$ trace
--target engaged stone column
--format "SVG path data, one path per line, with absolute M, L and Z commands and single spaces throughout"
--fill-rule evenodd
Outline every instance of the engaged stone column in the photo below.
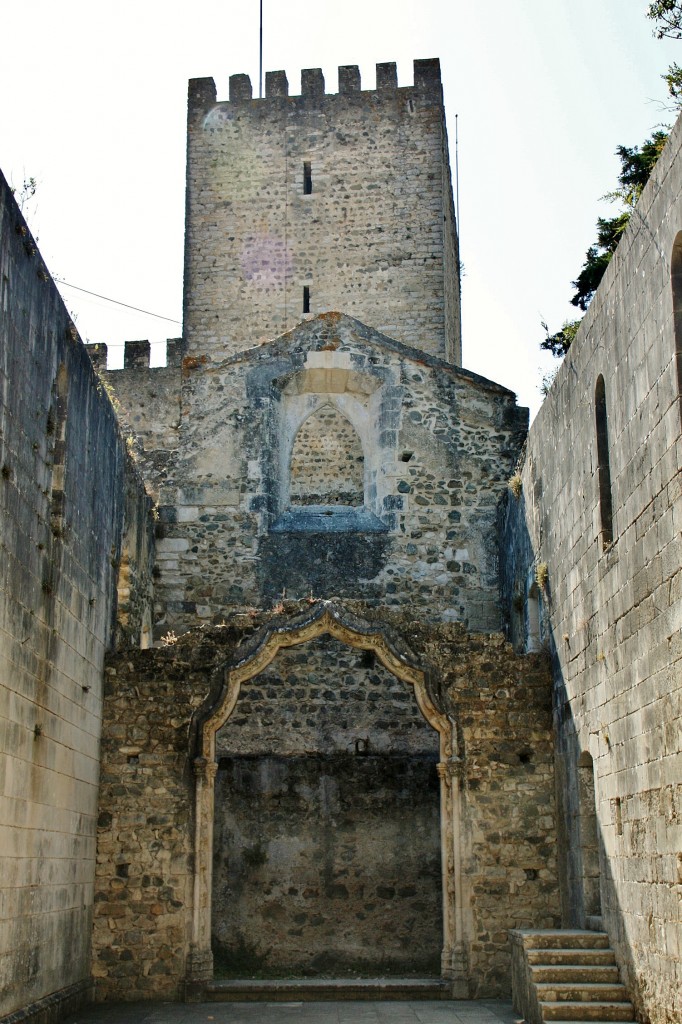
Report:
M 453 998 L 469 999 L 468 954 L 469 935 L 465 935 L 464 899 L 462 872 L 461 780 L 463 772 L 463 762 L 459 757 L 453 756 L 437 765 L 441 786 L 443 893 L 444 945 L 441 962 L 443 977 L 451 981 Z
M 201 757 L 194 760 L 193 767 L 195 779 L 194 895 L 193 904 L 192 935 L 186 973 L 186 999 L 199 1001 L 205 984 L 213 978 L 213 959 L 211 947 L 211 917 L 214 793 L 214 782 L 218 767 L 217 762 Z

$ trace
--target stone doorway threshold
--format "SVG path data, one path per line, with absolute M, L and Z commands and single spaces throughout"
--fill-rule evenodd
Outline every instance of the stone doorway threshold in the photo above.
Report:
M 345 979 L 251 979 L 217 980 L 210 983 L 205 988 L 203 998 L 213 1002 L 241 1002 L 250 1001 L 281 1002 L 300 1001 L 304 1002 L 327 1001 L 365 1001 L 445 1000 L 451 998 L 451 989 L 449 984 L 441 978 L 379 978 Z

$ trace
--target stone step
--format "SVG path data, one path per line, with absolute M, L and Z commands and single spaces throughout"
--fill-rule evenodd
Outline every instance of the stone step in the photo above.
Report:
M 598 1024 L 610 1024 L 615 1021 L 622 1022 L 631 1022 L 635 1020 L 634 1011 L 631 1003 L 627 1002 L 610 1003 L 596 1002 L 584 1002 L 580 1001 L 575 1003 L 561 1002 L 543 1002 L 540 1007 L 543 1021 L 551 1021 L 555 1024 Z
M 530 965 L 549 965 L 553 964 L 572 965 L 616 965 L 615 954 L 612 948 L 605 948 L 583 949 L 579 948 L 569 949 L 551 949 L 533 948 L 526 951 L 527 960 Z
M 585 983 L 592 984 L 596 983 L 617 984 L 619 980 L 618 968 L 615 964 L 611 965 L 587 964 L 569 964 L 560 961 L 548 964 L 544 963 L 530 965 L 530 969 L 532 981 L 536 983 L 565 983 L 581 985 Z
M 609 948 L 608 935 L 604 932 L 598 932 L 587 930 L 553 929 L 551 930 L 523 930 L 523 945 L 526 950 L 535 949 L 571 949 Z
M 346 1001 L 365 1000 L 380 1001 L 435 1000 L 452 998 L 450 985 L 441 978 L 374 978 L 352 979 L 316 979 L 253 979 L 215 980 L 207 986 L 205 997 L 207 1001 L 283 1002 Z
M 542 1002 L 577 1002 L 581 1001 L 606 1003 L 611 1002 L 623 1002 L 626 998 L 626 989 L 621 983 L 611 984 L 593 983 L 577 981 L 573 983 L 551 982 L 535 983 L 538 999 Z

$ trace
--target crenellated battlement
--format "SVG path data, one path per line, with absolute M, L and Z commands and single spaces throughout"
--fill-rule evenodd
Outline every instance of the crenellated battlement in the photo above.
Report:
M 166 340 L 166 365 L 150 367 L 150 354 L 151 348 L 149 340 L 138 340 L 124 341 L 124 367 L 112 368 L 107 367 L 108 353 L 108 346 L 104 343 L 88 344 L 86 347 L 92 363 L 97 372 L 105 371 L 115 373 L 131 369 L 141 369 L 162 370 L 181 366 L 184 350 L 184 340 L 180 338 Z
M 326 91 L 324 75 L 321 68 L 302 69 L 301 74 L 301 90 L 299 96 L 290 96 L 288 79 L 285 71 L 267 72 L 265 76 L 265 96 L 263 100 L 254 98 L 251 80 L 248 74 L 234 74 L 229 77 L 229 103 L 238 104 L 295 98 L 312 101 L 321 101 L 327 96 L 342 96 L 357 93 L 382 93 L 398 89 L 397 68 L 395 61 L 376 64 L 376 89 L 362 90 L 360 71 L 358 65 L 346 65 L 338 67 L 338 89 L 336 93 Z M 412 89 L 423 94 L 433 90 L 440 96 L 441 84 L 440 63 L 437 58 L 413 60 L 414 85 L 405 89 Z M 210 78 L 190 79 L 189 86 L 189 100 L 190 108 L 206 109 L 218 102 L 214 80 Z

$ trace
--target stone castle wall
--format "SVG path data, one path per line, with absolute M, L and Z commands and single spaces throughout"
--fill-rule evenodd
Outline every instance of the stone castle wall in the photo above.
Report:
M 682 777 L 679 726 L 682 709 L 682 459 L 680 377 L 679 294 L 674 307 L 675 249 L 682 226 L 682 126 L 677 123 L 574 342 L 529 435 L 519 500 L 509 495 L 503 573 L 512 618 L 540 563 L 547 567 L 547 583 L 540 593 L 545 634 L 555 665 L 554 710 L 558 749 L 564 924 L 575 926 L 601 911 L 641 1019 L 662 1024 L 680 1020 L 679 895 L 681 881 Z M 589 802 L 596 811 L 597 859 L 588 839 Z
M 149 494 L 158 502 L 159 489 L 166 478 L 179 444 L 182 361 L 185 349 L 183 339 L 169 339 L 166 350 L 166 366 L 149 369 L 150 346 L 148 341 L 131 341 L 125 343 L 123 369 L 107 370 L 107 346 L 103 344 L 88 345 L 87 350 L 96 370 L 113 401 L 118 420 L 130 452 L 137 464 Z
M 358 68 L 339 68 L 339 94 L 327 94 L 320 69 L 302 71 L 302 96 L 289 96 L 284 72 L 267 74 L 265 99 L 252 99 L 248 76 L 231 76 L 229 102 L 217 102 L 212 78 L 190 81 L 189 100 L 184 322 L 189 355 L 214 361 L 291 330 L 306 314 L 341 310 L 403 343 L 460 364 L 459 265 L 439 64 L 432 60 L 414 62 L 414 87 L 397 88 L 395 64 L 378 65 L 376 90 L 361 90 Z
M 354 903 L 365 918 L 355 924 L 336 909 L 356 949 L 385 919 L 394 921 L 397 951 L 406 919 L 392 904 L 411 910 L 420 947 L 433 956 L 437 882 L 438 816 L 429 787 L 432 733 L 415 714 L 408 686 L 369 665 L 362 652 L 322 639 L 284 652 L 244 689 L 231 718 L 217 735 L 218 768 L 215 842 L 214 931 L 223 945 L 242 927 L 232 948 L 234 968 L 266 970 L 312 934 L 322 933 L 332 908 Z M 182 992 L 188 968 L 192 899 L 193 827 L 192 720 L 208 693 L 216 694 L 224 665 L 239 658 L 235 653 L 272 615 L 235 615 L 227 626 L 194 630 L 170 646 L 114 655 L 108 662 L 106 696 L 108 729 L 103 739 L 101 812 L 99 822 L 94 967 L 98 998 L 174 997 Z M 453 897 L 462 902 L 471 996 L 509 995 L 510 985 L 509 927 L 554 926 L 558 919 L 553 762 L 547 662 L 542 654 L 518 658 L 499 636 L 469 635 L 458 625 L 427 626 L 406 616 L 388 615 L 395 632 L 409 642 L 417 663 L 425 666 L 460 736 L 464 888 Z M 403 886 L 397 880 L 414 869 L 397 830 L 398 821 L 416 813 L 406 834 L 432 865 Z M 303 808 L 318 814 L 315 835 L 291 829 L 287 811 L 300 815 Z M 327 727 L 321 719 L 321 700 L 340 709 L 346 700 L 353 712 L 344 731 L 341 710 Z M 244 900 L 265 927 L 249 931 L 235 894 L 242 889 Z M 364 872 L 366 910 L 354 879 L 365 858 L 374 874 Z M 423 785 L 418 813 L 410 809 L 403 797 Z M 285 893 L 277 865 L 283 857 L 293 878 Z M 286 601 L 280 622 L 310 606 Z M 355 602 L 354 614 L 368 612 L 379 623 L 384 615 Z M 326 696 L 320 673 L 339 690 L 335 698 Z M 351 759 L 357 765 L 356 792 L 348 788 Z M 333 856 L 343 838 L 348 857 Z M 279 739 L 271 743 L 267 715 Z M 253 805 L 263 800 L 261 825 Z M 386 773 L 397 756 L 400 772 Z M 370 864 L 381 847 L 382 864 Z M 283 703 L 276 691 L 286 681 Z M 260 896 L 249 903 L 254 885 Z
M 7 185 L 0 176 L 0 827 L 0 1017 L 50 997 L 50 1007 L 72 1005 L 90 988 L 90 959 L 104 653 L 118 628 L 120 635 L 139 643 L 149 603 L 152 538 L 149 531 L 149 503 L 117 427 L 114 412 Z M 116 597 L 123 552 L 126 556 L 125 621 L 116 625 Z
M 429 619 L 460 621 L 473 631 L 499 629 L 497 506 L 515 462 L 528 419 L 508 390 L 378 335 L 353 319 L 334 314 L 317 318 L 271 344 L 216 364 L 185 359 L 178 445 L 159 488 L 156 599 L 156 635 L 188 628 L 199 620 L 220 622 L 233 607 L 269 607 L 285 592 L 293 597 L 363 597 L 394 608 L 410 601 Z M 347 427 L 334 438 L 351 452 L 362 450 L 363 494 L 326 492 L 331 471 L 322 458 L 319 433 L 312 429 L 329 408 Z M 301 465 L 309 475 L 302 494 L 299 490 Z M 119 370 L 107 375 L 118 395 Z M 142 446 L 156 443 L 142 425 Z M 122 407 L 129 400 L 125 390 L 120 392 Z M 324 503 L 310 506 L 311 495 Z M 133 422 L 135 406 L 125 414 Z M 153 382 L 156 369 L 146 371 Z

